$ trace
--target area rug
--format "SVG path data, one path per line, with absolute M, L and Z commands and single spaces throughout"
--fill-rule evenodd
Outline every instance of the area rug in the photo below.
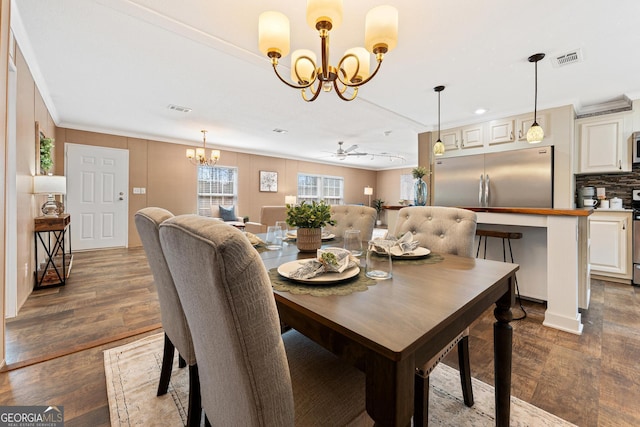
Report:
M 178 369 L 176 355 L 168 394 L 156 398 L 156 394 L 162 359 L 163 334 L 157 334 L 104 352 L 105 371 L 111 421 L 111 426 L 182 426 L 186 424 L 188 404 L 188 368 Z M 493 387 L 476 379 L 472 379 L 475 404 L 472 408 L 466 407 L 463 402 L 458 371 L 440 363 L 430 375 L 430 393 L 429 426 L 465 426 L 474 427 L 495 425 L 494 416 L 494 400 Z M 511 426 L 560 427 L 574 425 L 512 396 L 511 415 Z

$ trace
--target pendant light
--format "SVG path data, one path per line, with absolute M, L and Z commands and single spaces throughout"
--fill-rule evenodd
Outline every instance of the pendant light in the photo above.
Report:
M 438 138 L 436 142 L 433 147 L 433 152 L 435 156 L 442 156 L 445 152 L 445 147 L 440 138 L 440 92 L 444 90 L 446 86 L 435 86 L 434 91 L 438 93 Z
M 544 136 L 544 132 L 541 126 L 537 122 L 537 63 L 545 57 L 545 53 L 538 53 L 529 57 L 528 60 L 530 62 L 534 62 L 535 66 L 535 84 L 534 107 L 534 121 L 531 127 L 527 132 L 527 141 L 532 144 L 539 143 L 543 140 Z

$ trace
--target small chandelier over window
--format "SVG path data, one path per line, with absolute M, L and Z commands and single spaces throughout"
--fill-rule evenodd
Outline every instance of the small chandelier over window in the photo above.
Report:
M 206 136 L 207 130 L 201 130 L 203 137 L 203 147 L 195 149 L 186 149 L 186 157 L 190 160 L 192 164 L 199 166 L 215 166 L 220 158 L 220 150 L 211 150 L 210 158 L 207 158 L 206 153 Z
M 343 0 L 307 0 L 307 24 L 314 29 L 318 30 L 321 42 L 321 60 L 319 64 L 314 52 L 304 49 L 293 51 L 291 59 L 291 78 L 294 83 L 290 83 L 279 74 L 277 67 L 279 59 L 287 55 L 290 49 L 290 31 L 289 20 L 284 14 L 274 11 L 266 11 L 259 16 L 259 50 L 270 58 L 275 73 L 282 82 L 295 89 L 300 89 L 304 100 L 308 102 L 314 101 L 322 91 L 329 92 L 333 87 L 336 93 L 342 100 L 350 101 L 356 98 L 359 87 L 370 81 L 378 72 L 385 54 L 397 46 L 398 12 L 394 7 L 386 5 L 376 7 L 367 12 L 365 26 L 365 48 L 359 47 L 348 49 L 335 67 L 329 64 L 329 34 L 332 29 L 337 29 L 342 22 Z M 370 74 L 370 53 L 376 55 L 377 67 Z M 348 88 L 353 88 L 353 94 L 344 95 Z M 308 87 L 311 96 L 306 95 Z
M 543 140 L 544 136 L 544 132 L 541 126 L 537 122 L 537 63 L 545 57 L 545 53 L 538 53 L 529 57 L 528 60 L 530 62 L 534 62 L 535 66 L 535 81 L 534 104 L 534 121 L 531 127 L 527 132 L 527 141 L 532 144 L 539 143 Z
M 446 87 L 441 85 L 434 88 L 434 91 L 438 93 L 438 138 L 436 142 L 433 147 L 433 151 L 435 156 L 440 156 L 444 155 L 445 151 L 445 147 L 441 140 L 440 135 L 440 92 L 444 90 Z

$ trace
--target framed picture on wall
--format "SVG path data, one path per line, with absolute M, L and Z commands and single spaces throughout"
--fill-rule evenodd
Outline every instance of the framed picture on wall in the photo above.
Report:
M 277 172 L 273 171 L 259 171 L 259 180 L 260 184 L 259 191 L 262 192 L 277 192 L 278 183 L 277 180 Z

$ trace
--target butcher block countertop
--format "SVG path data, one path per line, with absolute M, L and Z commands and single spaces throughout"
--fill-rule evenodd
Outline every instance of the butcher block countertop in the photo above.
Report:
M 572 216 L 590 216 L 594 211 L 592 208 L 568 209 L 540 208 L 521 208 L 515 207 L 511 208 L 507 207 L 462 207 L 463 209 L 467 209 L 476 212 L 501 213 L 521 214 L 538 215 Z

